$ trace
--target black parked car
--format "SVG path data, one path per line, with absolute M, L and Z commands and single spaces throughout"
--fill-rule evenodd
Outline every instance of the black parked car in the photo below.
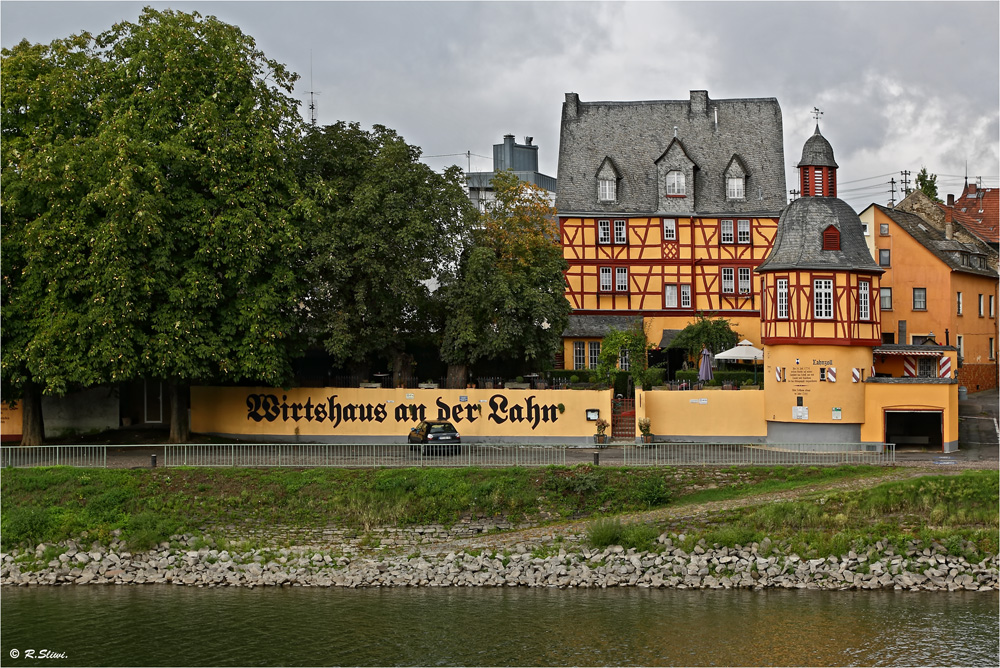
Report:
M 432 454 L 460 454 L 461 448 L 461 438 L 453 424 L 447 421 L 435 420 L 429 420 L 420 423 L 417 427 L 412 428 L 408 436 L 408 441 L 411 450 L 419 450 L 421 455 Z

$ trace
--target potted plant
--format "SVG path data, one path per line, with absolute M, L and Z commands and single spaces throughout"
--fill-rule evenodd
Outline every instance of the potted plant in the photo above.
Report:
M 508 382 L 505 384 L 507 389 L 530 389 L 530 383 L 524 382 L 524 378 L 521 376 L 517 376 L 514 382 Z
M 605 419 L 599 418 L 595 423 L 595 425 L 597 432 L 594 437 L 596 444 L 601 445 L 606 444 L 607 440 L 606 430 L 610 425 Z
M 638 418 L 638 424 L 641 434 L 643 443 L 652 443 L 651 422 L 650 418 L 644 418 Z

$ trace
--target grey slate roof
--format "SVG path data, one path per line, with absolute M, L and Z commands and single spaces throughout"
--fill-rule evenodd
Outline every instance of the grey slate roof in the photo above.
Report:
M 828 140 L 820 134 L 818 123 L 814 133 L 804 144 L 801 158 L 798 167 L 809 166 L 830 167 L 837 168 L 832 147 Z
M 775 98 L 762 98 L 711 100 L 706 91 L 692 91 L 690 100 L 623 102 L 581 102 L 577 94 L 567 93 L 563 108 L 560 141 L 556 207 L 560 214 L 655 214 L 663 211 L 659 203 L 657 161 L 676 137 L 696 166 L 693 211 L 699 215 L 718 214 L 777 215 L 786 202 L 781 109 Z M 606 158 L 611 158 L 620 173 L 617 202 L 599 202 L 597 198 L 596 173 Z M 745 201 L 726 200 L 724 171 L 736 155 L 748 171 Z
M 980 241 L 976 243 L 964 243 L 955 239 L 947 240 L 944 232 L 927 223 L 917 215 L 875 204 L 876 208 L 891 219 L 912 237 L 953 270 L 975 275 L 997 278 L 999 274 L 986 263 L 983 268 L 963 265 L 961 259 L 962 253 L 983 256 L 984 260 L 992 251 L 991 247 Z
M 612 328 L 619 330 L 624 330 L 635 324 L 642 324 L 643 320 L 642 316 L 598 315 L 576 315 L 570 314 L 567 325 L 562 335 L 565 338 L 602 338 L 610 332 Z
M 876 274 L 884 272 L 873 259 L 865 241 L 862 224 L 859 217 L 847 203 L 837 198 L 825 197 L 802 197 L 789 204 L 780 217 L 773 247 L 765 260 L 756 268 L 758 272 L 794 269 L 847 270 Z M 840 250 L 823 250 L 823 233 L 831 224 L 840 231 Z

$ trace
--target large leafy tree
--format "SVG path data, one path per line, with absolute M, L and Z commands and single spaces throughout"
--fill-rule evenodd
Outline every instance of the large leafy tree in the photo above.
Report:
M 686 326 L 673 340 L 667 348 L 685 350 L 691 360 L 697 362 L 703 344 L 714 354 L 734 347 L 739 342 L 739 334 L 732 329 L 730 321 L 724 318 L 712 318 L 698 312 L 695 322 Z
M 474 230 L 458 266 L 443 281 L 440 297 L 444 312 L 441 353 L 445 362 L 459 369 L 483 359 L 502 359 L 531 364 L 546 364 L 559 348 L 570 309 L 564 294 L 566 264 L 559 241 L 556 213 L 541 189 L 519 180 L 511 171 L 495 174 L 492 180 L 495 198 Z M 453 368 L 449 373 L 450 378 L 462 375 Z
M 320 345 L 340 364 L 353 365 L 360 372 L 379 358 L 401 367 L 407 337 L 428 329 L 427 306 L 436 275 L 456 261 L 457 248 L 475 212 L 463 190 L 461 170 L 454 166 L 440 175 L 419 161 L 420 149 L 405 142 L 394 130 L 378 125 L 367 131 L 355 123 L 340 123 L 307 131 L 302 158 L 298 165 L 300 178 L 316 207 L 303 234 L 306 244 L 301 272 L 309 286 L 302 317 L 311 344 Z
M 298 294 L 288 256 L 300 247 L 294 208 L 299 199 L 287 149 L 298 136 L 296 103 L 290 95 L 295 76 L 257 50 L 254 39 L 212 17 L 145 9 L 137 23 L 121 23 L 93 39 L 86 35 L 43 47 L 23 43 L 3 55 L 4 371 L 5 388 L 28 400 L 31 385 L 57 395 L 72 387 L 145 378 L 161 379 L 169 384 L 172 410 L 171 441 L 187 440 L 187 388 L 190 383 L 251 380 L 278 384 L 289 378 L 291 349 L 287 345 Z
M 627 356 L 628 364 L 628 375 L 633 385 L 641 388 L 649 385 L 652 376 L 648 362 L 648 354 L 652 347 L 648 340 L 647 327 L 643 322 L 637 322 L 622 331 L 614 327 L 602 340 L 598 363 L 595 373 L 600 381 L 613 387 L 623 350 Z

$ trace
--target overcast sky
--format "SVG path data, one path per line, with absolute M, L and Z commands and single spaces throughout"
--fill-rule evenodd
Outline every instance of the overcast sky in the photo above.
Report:
M 900 182 L 902 169 L 914 175 L 923 166 L 938 176 L 940 194 L 960 193 L 966 172 L 990 188 L 1000 184 L 1000 7 L 998 2 L 328 2 L 55 2 L 1 0 L 0 41 L 7 48 L 24 39 L 44 43 L 82 31 L 99 32 L 122 20 L 135 21 L 144 5 L 213 15 L 253 36 L 266 55 L 302 75 L 295 92 L 307 117 L 308 90 L 317 91 L 318 120 L 322 125 L 342 120 L 389 126 L 423 150 L 426 162 L 437 170 L 454 163 L 477 172 L 492 168 L 492 146 L 506 134 L 535 137 L 542 172 L 556 177 L 561 106 L 566 92 L 578 92 L 582 101 L 688 99 L 690 89 L 706 89 L 711 98 L 776 97 L 783 113 L 787 187 L 797 187 L 796 163 L 814 127 L 813 106 L 822 109 L 821 130 L 831 142 L 839 165 L 840 195 L 859 211 L 872 202 L 888 204 L 890 177 Z

